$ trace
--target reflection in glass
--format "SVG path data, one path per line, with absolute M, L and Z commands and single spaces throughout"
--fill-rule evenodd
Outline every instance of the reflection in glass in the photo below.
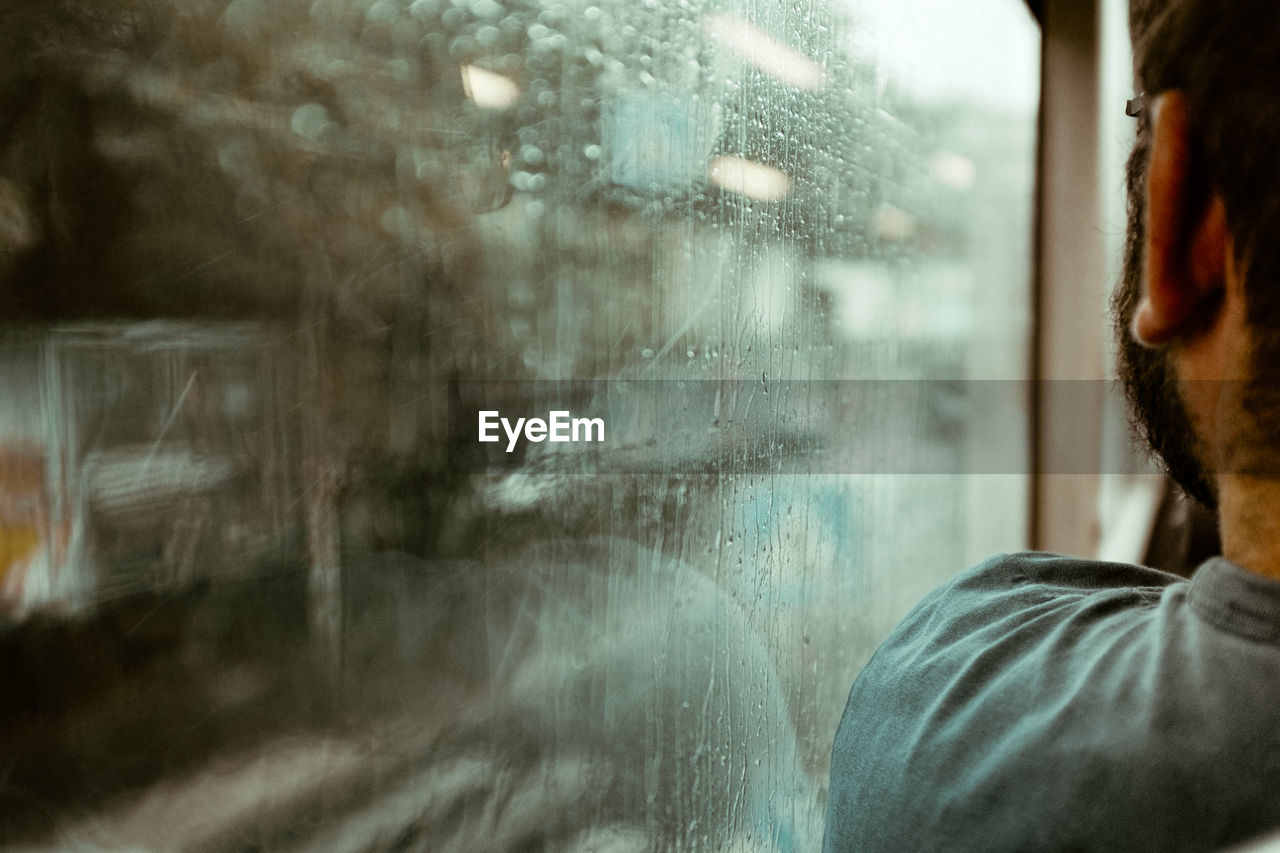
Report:
M 0 645 L 5 675 L 0 841 L 33 845 L 368 850 L 816 850 L 830 742 L 850 682 L 878 639 L 925 590 L 988 550 L 1017 548 L 1025 527 L 1022 477 L 963 473 L 986 435 L 1023 435 L 1021 404 L 970 416 L 965 381 L 1025 379 L 1028 250 L 1037 31 L 1021 2 L 993 0 L 959 26 L 933 9 L 904 24 L 893 3 L 783 5 L 719 0 L 186 2 L 49 10 L 33 2 L 0 14 L 15 60 L 3 83 L 37 94 L 1 101 L 9 133 L 0 165 L 0 271 L 7 322 L 0 334 L 0 377 L 11 405 L 0 416 Z M 697 430 L 655 433 L 660 395 L 590 454 L 573 445 L 527 442 L 510 453 L 475 438 L 478 410 L 529 416 L 635 399 L 635 382 L 746 389 L 689 408 Z M 856 431 L 821 413 L 819 380 L 954 380 L 940 398 L 858 414 Z M 900 474 L 828 470 L 801 455 L 810 438 L 856 456 L 860 442 L 914 436 Z M 803 441 L 761 442 L 767 419 L 822 425 Z M 1006 56 L 1009 90 L 985 67 L 951 64 L 950 54 Z M 936 45 L 947 86 L 918 71 L 921 45 Z

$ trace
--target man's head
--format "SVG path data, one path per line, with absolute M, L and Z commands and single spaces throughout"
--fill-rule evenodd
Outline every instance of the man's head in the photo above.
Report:
M 1114 302 L 1120 348 L 1120 371 L 1140 427 L 1181 486 L 1209 507 L 1217 502 L 1216 477 L 1223 472 L 1280 472 L 1280 397 L 1272 389 L 1280 367 L 1280 198 L 1280 105 L 1274 96 L 1280 83 L 1280 7 L 1261 0 L 1135 0 L 1131 19 L 1138 89 L 1146 95 L 1128 171 L 1129 227 L 1123 278 Z

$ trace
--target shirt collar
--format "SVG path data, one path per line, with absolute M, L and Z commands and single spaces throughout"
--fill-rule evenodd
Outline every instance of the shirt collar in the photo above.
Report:
M 1202 564 L 1193 575 L 1188 596 L 1188 600 L 1192 610 L 1202 617 L 1225 630 L 1256 640 L 1280 643 L 1280 581 L 1250 571 L 1222 557 L 1214 557 Z

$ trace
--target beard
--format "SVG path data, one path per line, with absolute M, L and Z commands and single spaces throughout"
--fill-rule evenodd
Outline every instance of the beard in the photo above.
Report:
M 1170 358 L 1168 346 L 1146 347 L 1135 340 L 1130 330 L 1141 295 L 1143 226 L 1142 192 L 1145 181 L 1146 148 L 1141 144 L 1135 151 L 1129 162 L 1129 218 L 1122 277 L 1112 299 L 1113 329 L 1117 343 L 1117 369 L 1130 409 L 1132 427 L 1153 454 L 1159 458 L 1171 478 L 1191 497 L 1211 511 L 1217 507 L 1216 488 L 1203 463 L 1200 446 Z

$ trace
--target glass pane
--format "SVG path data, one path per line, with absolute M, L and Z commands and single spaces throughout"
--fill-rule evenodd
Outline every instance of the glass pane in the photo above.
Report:
M 44 36 L 17 49 L 33 97 L 2 102 L 13 134 L 0 167 L 0 267 L 7 321 L 0 336 L 0 381 L 13 404 L 0 417 L 0 667 L 4 672 L 0 841 L 38 845 L 369 850 L 817 850 L 831 741 L 851 680 L 881 637 L 928 588 L 991 551 L 1021 548 L 1025 534 L 1030 235 L 1039 31 L 1019 0 L 805 2 L 559 0 L 237 0 L 0 19 Z
M 1153 559 L 1150 550 L 1154 522 L 1164 494 L 1170 486 L 1154 460 L 1144 455 L 1133 441 L 1129 407 L 1116 381 L 1097 415 L 1101 437 L 1101 476 L 1098 481 L 1097 523 L 1098 533 L 1097 556 L 1101 559 L 1135 563 L 1173 571 L 1189 571 L 1200 563 L 1194 554 L 1181 555 L 1185 565 Z M 1134 119 L 1111 111 L 1100 116 L 1099 181 L 1108 282 L 1119 282 L 1122 274 L 1123 243 L 1127 229 L 1127 200 L 1125 196 L 1125 164 L 1133 146 Z M 1133 57 L 1128 32 L 1128 3 L 1121 0 L 1106 0 L 1099 6 L 1101 35 L 1100 76 L 1102 103 L 1108 104 L 1133 97 Z M 1115 377 L 1114 352 L 1106 335 L 1106 375 Z M 1190 502 L 1186 503 L 1188 518 L 1193 517 Z

